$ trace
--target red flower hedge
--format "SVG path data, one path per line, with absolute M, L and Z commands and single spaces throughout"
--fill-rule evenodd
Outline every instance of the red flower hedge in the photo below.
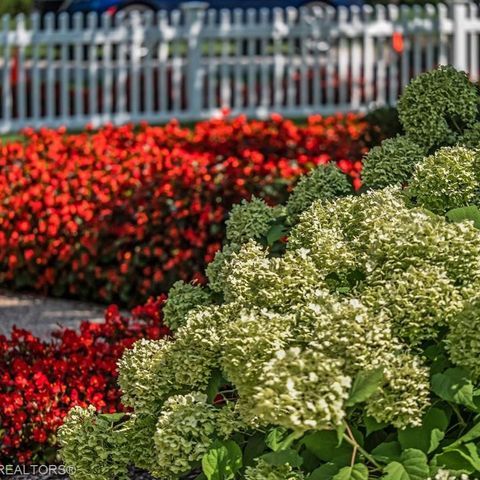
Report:
M 41 341 L 26 330 L 14 329 L 10 339 L 0 335 L 0 463 L 32 463 L 54 462 L 56 454 L 56 431 L 72 406 L 92 404 L 104 412 L 111 413 L 121 408 L 120 395 L 116 382 L 116 363 L 122 352 L 140 338 L 159 338 L 168 334 L 168 329 L 162 325 L 160 314 L 163 297 L 132 310 L 132 318 L 123 318 L 114 304 L 106 310 L 105 323 L 99 324 L 84 322 L 79 333 L 68 329 L 57 332 L 51 342 Z
M 350 114 L 330 117 L 311 117 L 306 126 L 299 126 L 276 115 L 269 121 L 248 121 L 244 118 L 213 120 L 197 124 L 193 130 L 182 128 L 175 122 L 163 127 L 142 126 L 137 132 L 132 126 L 106 127 L 97 132 L 86 131 L 80 134 L 68 135 L 62 130 L 28 131 L 24 142 L 0 145 L 0 283 L 7 287 L 33 289 L 46 293 L 134 305 L 151 295 L 165 291 L 178 278 L 191 280 L 211 259 L 223 240 L 223 221 L 232 204 L 256 194 L 271 202 L 282 201 L 300 174 L 320 163 L 334 161 L 354 178 L 354 186 L 359 187 L 360 158 L 365 151 L 369 129 L 362 117 Z

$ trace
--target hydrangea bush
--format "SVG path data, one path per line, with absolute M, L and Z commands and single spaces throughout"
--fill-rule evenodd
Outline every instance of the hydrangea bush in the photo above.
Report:
M 59 431 L 63 461 L 76 468 L 74 480 L 126 479 L 128 464 L 146 469 L 159 479 L 197 478 L 205 480 L 365 480 L 379 477 L 387 480 L 456 479 L 474 478 L 480 474 L 480 371 L 478 326 L 480 314 L 480 234 L 475 203 L 477 197 L 476 152 L 455 143 L 463 134 L 452 130 L 452 124 L 474 128 L 471 116 L 477 101 L 465 76 L 446 67 L 413 81 L 401 102 L 401 118 L 419 128 L 425 94 L 436 100 L 430 113 L 442 116 L 446 123 L 426 121 L 421 145 L 411 136 L 407 142 L 397 139 L 386 144 L 384 151 L 406 166 L 401 184 L 387 186 L 355 196 L 347 195 L 340 182 L 324 183 L 331 173 L 324 166 L 303 180 L 284 207 L 271 208 L 258 199 L 234 207 L 227 225 L 227 243 L 207 270 L 208 286 L 176 284 L 165 306 L 165 321 L 174 331 L 174 338 L 138 341 L 119 361 L 119 380 L 128 414 L 98 415 L 91 409 L 74 408 Z M 381 150 L 370 156 L 381 162 Z M 430 92 L 444 85 L 448 92 Z

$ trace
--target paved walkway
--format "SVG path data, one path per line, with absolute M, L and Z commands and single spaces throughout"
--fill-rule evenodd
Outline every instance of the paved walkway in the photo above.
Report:
M 83 320 L 98 322 L 103 321 L 105 308 L 101 305 L 69 300 L 56 299 L 28 294 L 21 294 L 0 290 L 0 334 L 8 335 L 13 325 L 29 330 L 34 334 L 43 338 L 47 338 L 50 332 L 56 329 L 60 325 L 71 328 L 77 328 Z

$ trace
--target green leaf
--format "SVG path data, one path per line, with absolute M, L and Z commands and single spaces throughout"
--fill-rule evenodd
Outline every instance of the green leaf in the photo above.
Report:
M 242 459 L 242 452 L 238 444 L 230 440 L 231 441 L 220 442 L 216 443 L 202 458 L 202 470 L 208 480 L 233 480 L 236 472 L 241 469 L 243 464 Z
M 299 467 L 302 465 L 303 461 L 302 457 L 296 451 L 292 449 L 286 450 L 281 450 L 274 452 L 270 452 L 260 457 L 268 463 L 275 466 L 279 466 L 283 465 L 288 464 L 293 467 Z
M 287 429 L 282 427 L 277 427 L 279 428 L 275 428 L 269 432 L 265 440 L 266 445 L 272 450 L 276 451 L 281 449 L 281 445 L 288 435 Z
M 334 476 L 339 470 L 339 466 L 333 463 L 326 463 L 313 471 L 310 476 L 307 477 L 307 480 L 331 480 Z
M 462 444 L 462 443 L 466 443 L 476 439 L 480 437 L 480 423 L 475 424 L 470 430 L 459 438 L 454 442 L 447 447 L 446 449 L 450 449 L 458 446 Z
M 334 476 L 332 480 L 368 480 L 368 468 L 363 464 L 358 463 L 352 466 L 344 467 Z
M 422 451 L 414 449 L 407 449 L 402 454 L 400 461 L 395 461 L 388 464 L 384 469 L 385 474 L 382 478 L 385 480 L 424 480 L 429 477 L 430 472 L 426 455 Z
M 352 453 L 352 448 L 348 443 L 344 442 L 339 446 L 338 443 L 337 433 L 334 431 L 318 431 L 305 436 L 302 441 L 308 450 L 321 460 L 325 462 L 330 462 L 342 467 L 350 464 Z
M 369 436 L 370 434 L 383 429 L 388 425 L 388 423 L 382 422 L 377 422 L 374 418 L 366 416 L 365 416 L 363 420 L 366 428 L 366 436 Z
M 467 206 L 453 209 L 446 213 L 446 217 L 452 222 L 461 222 L 467 220 L 473 221 L 475 227 L 480 229 L 480 211 L 477 206 Z
M 355 379 L 348 399 L 345 406 L 351 406 L 363 402 L 372 396 L 384 382 L 384 374 L 382 368 L 377 369 L 365 372 L 360 372 Z
M 447 416 L 444 411 L 438 408 L 430 408 L 422 420 L 422 426 L 414 428 L 407 428 L 398 432 L 398 438 L 402 448 L 403 449 L 413 448 L 421 450 L 425 453 L 429 453 L 435 450 L 439 445 L 440 441 L 444 438 L 445 434 L 444 432 L 448 426 L 449 421 Z
M 395 441 L 390 442 L 384 442 L 380 444 L 372 450 L 371 454 L 379 461 L 384 463 L 388 463 L 392 461 L 400 461 L 402 452 L 402 449 L 399 442 Z
M 276 242 L 286 235 L 287 231 L 287 230 L 283 224 L 274 224 L 269 230 L 267 234 L 267 242 L 269 246 L 271 246 Z
M 206 394 L 207 392 L 207 399 L 208 403 L 212 403 L 217 395 L 221 386 L 226 382 L 222 375 L 222 373 L 218 370 L 214 370 L 208 384 Z
M 475 411 L 477 408 L 473 400 L 473 385 L 466 371 L 460 368 L 451 368 L 442 373 L 438 373 L 432 376 L 431 383 L 431 388 L 434 393 L 444 400 L 454 403 L 464 405 Z
M 252 465 L 255 459 L 261 455 L 265 451 L 267 447 L 265 443 L 265 437 L 263 433 L 259 432 L 254 435 L 250 437 L 244 450 L 244 464 L 248 466 Z
M 480 471 L 480 459 L 477 448 L 473 443 L 469 443 L 454 449 L 450 449 L 434 457 L 434 461 L 437 466 L 444 467 L 451 470 L 463 471 L 467 473 L 472 473 L 475 471 Z
M 98 413 L 97 418 L 108 421 L 108 422 L 112 423 L 116 423 L 122 420 L 126 417 L 126 413 L 113 413 L 109 414 L 103 413 L 105 414 L 99 414 Z

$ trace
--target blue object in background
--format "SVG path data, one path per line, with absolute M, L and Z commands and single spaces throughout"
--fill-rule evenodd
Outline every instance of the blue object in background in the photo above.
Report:
M 170 10 L 178 8 L 186 0 L 66 0 L 61 4 L 60 9 L 71 13 L 78 12 L 87 12 L 94 11 L 100 13 L 111 11 L 112 14 L 120 10 L 158 10 L 163 9 Z M 328 4 L 336 7 L 340 6 L 361 5 L 365 4 L 363 0 L 326 0 L 322 1 L 308 0 L 206 0 L 210 8 L 219 9 L 224 8 L 228 9 L 241 8 L 264 8 L 287 7 L 289 6 L 298 7 L 317 4 Z

